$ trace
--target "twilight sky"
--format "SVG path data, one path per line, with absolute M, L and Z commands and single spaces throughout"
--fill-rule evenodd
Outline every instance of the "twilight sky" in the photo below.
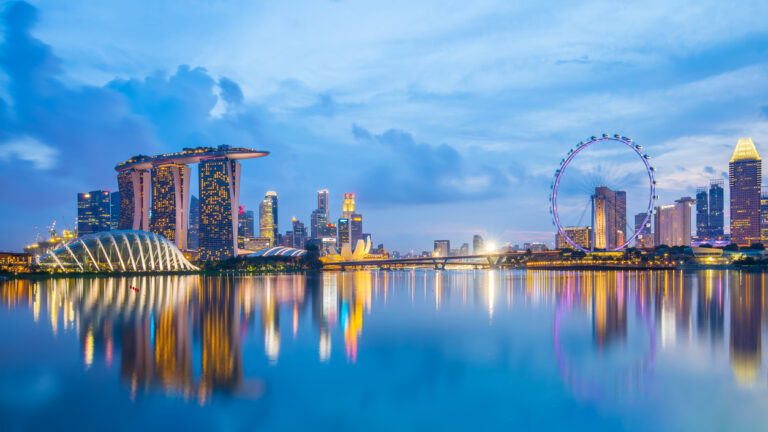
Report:
M 355 191 L 365 230 L 390 250 L 432 249 L 432 240 L 446 238 L 459 245 L 478 233 L 501 242 L 554 241 L 547 199 L 553 172 L 570 148 L 580 140 L 605 132 L 632 136 L 654 159 L 661 203 L 668 203 L 723 175 L 738 137 L 752 137 L 764 157 L 768 151 L 768 1 L 679 1 L 618 2 L 402 1 L 372 2 L 355 1 L 137 0 L 45 0 L 0 3 L 0 250 L 19 250 L 55 219 L 58 225 L 74 228 L 77 192 L 117 188 L 114 165 L 134 155 L 176 151 L 186 146 L 227 144 L 269 150 L 270 157 L 243 162 L 241 204 L 255 210 L 267 189 L 279 192 L 280 231 L 285 231 L 292 215 L 308 224 L 317 189 L 330 189 L 332 218 L 340 218 L 342 193 Z

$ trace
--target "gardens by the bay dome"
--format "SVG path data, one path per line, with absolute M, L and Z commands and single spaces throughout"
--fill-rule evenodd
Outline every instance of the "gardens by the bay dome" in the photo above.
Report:
M 164 236 L 145 231 L 131 230 L 113 230 L 86 235 L 72 240 L 40 257 L 36 257 L 36 263 L 42 267 L 61 270 L 90 271 L 138 272 L 151 271 L 173 271 L 198 270 L 184 256 L 180 250 Z

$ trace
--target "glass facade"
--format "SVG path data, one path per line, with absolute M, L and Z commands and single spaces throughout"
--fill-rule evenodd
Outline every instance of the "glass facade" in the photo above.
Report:
M 723 180 L 714 180 L 710 182 L 709 197 L 709 230 L 711 238 L 722 240 L 724 236 L 724 184 Z
M 199 189 L 200 196 L 199 253 L 199 259 L 204 261 L 225 259 L 237 255 L 236 235 L 237 223 L 237 212 L 240 165 L 237 161 L 222 160 L 200 162 Z
M 273 246 L 277 245 L 279 236 L 278 223 L 278 197 L 275 191 L 268 191 L 260 206 L 259 222 L 260 230 L 260 237 L 266 238 L 270 239 L 270 245 Z
M 363 219 L 361 214 L 353 213 L 350 219 L 350 233 L 351 243 L 353 246 L 356 245 L 358 240 L 362 239 L 363 233 Z
M 696 195 L 696 235 L 701 240 L 710 238 L 709 225 L 708 194 L 707 193 L 706 188 L 698 188 Z
M 153 167 L 151 173 L 152 191 L 150 231 L 158 235 L 162 235 L 171 241 L 182 250 L 187 248 L 186 234 L 187 230 L 187 205 L 189 193 L 189 185 L 190 169 L 187 165 L 172 164 Z
M 111 196 L 109 191 L 104 191 L 98 190 L 85 193 L 78 193 L 77 198 L 78 213 L 77 220 L 77 227 L 79 236 L 111 230 Z
M 760 221 L 761 217 L 760 206 L 760 198 L 762 175 L 761 160 L 752 140 L 748 138 L 739 140 L 729 165 L 730 205 L 730 224 L 731 242 L 739 245 L 746 246 L 761 242 Z
M 144 230 L 149 231 L 149 208 L 151 187 L 150 174 L 148 170 L 136 169 L 129 169 L 118 172 L 118 182 L 120 198 L 120 217 L 118 227 L 120 229 Z
M 199 247 L 199 201 L 197 197 L 193 195 L 190 200 L 189 220 L 188 229 L 188 248 L 196 251 Z
M 118 229 L 119 224 L 120 210 L 120 192 L 112 192 L 110 198 L 110 229 L 114 230 Z
M 622 245 L 626 240 L 627 229 L 626 208 L 626 191 L 614 191 L 607 187 L 603 186 L 595 187 L 595 194 L 593 198 L 595 236 L 595 249 L 612 250 Z
M 338 220 L 338 232 L 337 237 L 338 247 L 342 247 L 345 244 L 350 244 L 350 228 L 349 219 L 342 218 Z

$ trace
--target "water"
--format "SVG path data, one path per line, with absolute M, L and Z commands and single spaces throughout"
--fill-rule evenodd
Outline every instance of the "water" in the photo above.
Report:
M 0 430 L 133 430 L 168 428 L 175 430 L 450 430 L 536 429 L 541 430 L 767 430 L 768 384 L 761 341 L 767 322 L 766 275 L 731 271 L 586 272 L 514 271 L 416 271 L 326 273 L 318 276 L 171 276 L 0 282 Z

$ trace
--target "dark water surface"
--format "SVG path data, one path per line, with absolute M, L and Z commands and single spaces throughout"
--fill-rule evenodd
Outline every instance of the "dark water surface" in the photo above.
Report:
M 544 271 L 416 271 L 326 273 L 315 276 L 171 276 L 0 282 L 0 430 L 303 430 L 626 430 L 645 431 L 768 430 L 768 375 L 763 367 L 762 335 L 768 323 L 767 275 L 734 271 L 582 272 Z

